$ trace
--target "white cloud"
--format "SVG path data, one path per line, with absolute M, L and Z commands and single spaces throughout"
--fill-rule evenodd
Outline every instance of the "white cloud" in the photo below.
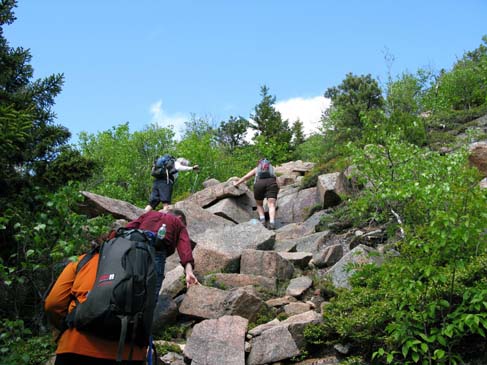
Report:
M 189 120 L 189 116 L 183 113 L 179 113 L 169 114 L 163 109 L 162 104 L 162 99 L 150 105 L 150 113 L 152 116 L 152 122 L 162 127 L 172 127 L 177 137 L 180 135 L 180 131 L 184 128 L 185 122 Z
M 299 97 L 277 102 L 274 105 L 275 109 L 278 110 L 283 118 L 289 120 L 290 126 L 298 119 L 302 122 L 305 135 L 308 135 L 314 132 L 318 132 L 320 125 L 319 121 L 320 121 L 322 114 L 330 105 L 330 100 L 322 96 L 316 96 L 318 97 L 304 98 Z

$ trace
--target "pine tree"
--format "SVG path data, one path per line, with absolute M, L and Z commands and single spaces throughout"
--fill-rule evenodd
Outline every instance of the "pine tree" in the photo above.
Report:
M 18 193 L 23 189 L 30 186 L 37 185 L 53 189 L 71 179 L 85 178 L 89 174 L 92 166 L 89 161 L 82 159 L 79 153 L 66 146 L 67 142 L 71 135 L 68 129 L 60 125 L 54 124 L 56 115 L 52 109 L 55 97 L 60 93 L 64 78 L 63 74 L 54 74 L 43 79 L 32 80 L 33 74 L 33 69 L 30 63 L 32 57 L 28 49 L 20 47 L 11 47 L 4 36 L 4 26 L 10 25 L 16 20 L 13 10 L 18 2 L 14 0 L 5 0 L 0 2 L 0 125 L 1 131 L 8 131 L 0 137 L 1 146 L 0 167 L 0 197 L 6 197 Z M 63 163 L 52 164 L 61 154 Z M 64 166 L 61 171 L 55 169 Z
M 255 137 L 261 136 L 268 139 L 272 139 L 278 143 L 290 146 L 292 135 L 288 120 L 283 120 L 280 112 L 276 110 L 274 106 L 277 97 L 269 95 L 269 88 L 265 85 L 261 87 L 261 91 L 262 101 L 254 108 L 255 112 L 251 116 L 251 122 L 250 127 L 256 131 Z

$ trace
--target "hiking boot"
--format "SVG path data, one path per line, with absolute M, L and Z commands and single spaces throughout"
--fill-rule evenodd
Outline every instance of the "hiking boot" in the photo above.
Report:
M 270 230 L 275 230 L 275 223 L 268 223 L 267 229 L 268 228 Z

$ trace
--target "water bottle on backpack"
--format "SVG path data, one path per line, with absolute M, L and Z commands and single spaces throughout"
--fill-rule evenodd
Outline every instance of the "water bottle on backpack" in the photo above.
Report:
M 155 246 L 156 250 L 160 250 L 163 246 L 163 241 L 166 235 L 167 227 L 165 223 L 163 223 L 157 232 L 155 242 L 154 248 Z

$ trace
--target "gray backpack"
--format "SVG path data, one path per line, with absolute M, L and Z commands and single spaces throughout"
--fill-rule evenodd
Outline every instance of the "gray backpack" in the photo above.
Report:
M 121 361 L 125 343 L 131 343 L 130 360 L 134 344 L 141 346 L 148 345 L 152 327 L 153 313 L 155 306 L 156 274 L 154 260 L 154 248 L 152 244 L 152 238 L 147 236 L 147 232 L 140 230 L 129 230 L 122 228 L 117 231 L 116 237 L 103 243 L 99 249 L 99 260 L 95 282 L 84 303 L 80 303 L 75 299 L 77 305 L 73 311 L 67 315 L 66 322 L 69 327 L 88 332 L 96 336 L 111 340 L 118 340 L 119 344 L 117 356 L 117 361 Z M 93 250 L 80 261 L 77 268 L 77 273 L 88 262 L 97 250 Z
M 257 169 L 256 178 L 261 179 L 269 178 L 271 177 L 275 177 L 274 169 L 270 161 L 269 160 L 264 158 L 260 160 L 257 166 Z

